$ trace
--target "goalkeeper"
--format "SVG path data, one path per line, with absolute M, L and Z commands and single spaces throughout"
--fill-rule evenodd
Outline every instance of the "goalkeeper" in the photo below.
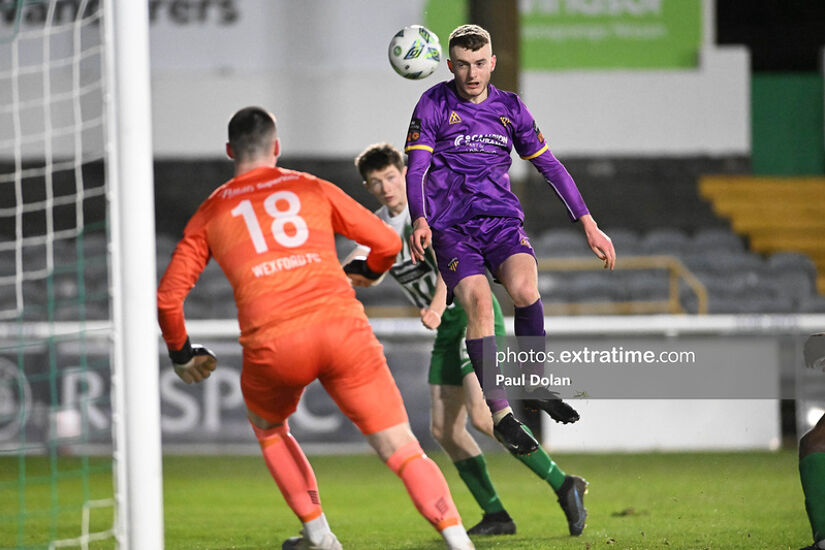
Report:
M 322 509 L 314 471 L 286 423 L 307 385 L 317 378 L 339 407 L 364 434 L 381 459 L 400 477 L 417 509 L 443 537 L 450 550 L 471 550 L 473 546 L 465 531 L 443 475 L 436 464 L 424 454 L 409 425 L 400 393 L 390 374 L 381 346 L 372 332 L 361 305 L 339 265 L 334 243 L 334 231 L 372 246 L 363 272 L 370 277 L 388 270 L 400 248 L 400 239 L 388 226 L 332 184 L 305 173 L 282 169 L 276 166 L 280 148 L 274 117 L 262 108 L 250 107 L 238 111 L 229 122 L 227 152 L 235 162 L 235 177 L 214 191 L 189 221 L 156 293 L 160 326 L 177 373 L 187 383 L 203 381 L 216 366 L 215 357 L 204 348 L 191 345 L 185 328 L 183 302 L 211 257 L 216 260 L 233 286 L 243 347 L 242 390 L 252 428 L 260 444 L 265 461 L 284 498 L 302 524 L 302 535 L 285 540 L 282 549 L 340 550 L 341 546 L 332 532 Z
M 493 438 L 493 421 L 464 345 L 467 317 L 465 311 L 455 302 L 448 308 L 446 302 L 446 286 L 440 277 L 431 248 L 425 261 L 411 262 L 408 241 L 412 230 L 405 189 L 405 168 L 400 151 L 388 143 L 370 145 L 354 161 L 367 189 L 383 205 L 375 212 L 401 236 L 403 245 L 389 273 L 401 286 L 410 301 L 419 308 L 422 323 L 428 328 L 437 331 L 430 362 L 429 377 L 432 404 L 431 429 L 435 439 L 450 457 L 464 482 L 483 511 L 482 521 L 467 531 L 472 535 L 498 535 L 515 533 L 516 526 L 504 507 L 493 485 L 481 450 L 466 427 L 468 413 L 474 428 Z M 513 455 L 553 488 L 567 519 L 570 534 L 580 535 L 587 515 L 582 499 L 586 483 L 581 477 L 565 475 L 540 445 L 533 453 L 520 455 L 511 450 Z M 375 282 L 357 273 L 370 249 L 360 244 L 344 261 L 346 270 L 355 286 L 370 286 Z M 579 417 L 575 410 L 562 401 L 555 401 L 552 418 L 560 422 L 575 422 Z M 504 338 L 505 330 L 501 308 L 493 295 L 496 338 Z

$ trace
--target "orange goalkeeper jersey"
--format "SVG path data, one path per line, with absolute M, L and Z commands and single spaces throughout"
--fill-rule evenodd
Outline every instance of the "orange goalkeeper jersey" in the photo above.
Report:
M 255 169 L 231 180 L 214 191 L 191 218 L 160 283 L 157 295 L 159 321 L 164 338 L 170 349 L 180 349 L 186 341 L 183 307 L 184 301 L 211 257 L 215 258 L 233 287 L 243 346 L 257 347 L 265 342 L 273 329 L 281 334 L 331 318 L 365 314 L 338 260 L 334 240 L 334 232 L 371 247 L 366 265 L 375 272 L 383 272 L 390 268 L 401 247 L 400 239 L 391 228 L 333 184 L 309 174 L 275 167 Z

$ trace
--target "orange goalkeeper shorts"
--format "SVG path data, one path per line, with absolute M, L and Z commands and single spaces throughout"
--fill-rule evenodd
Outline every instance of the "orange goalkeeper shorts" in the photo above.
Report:
M 241 386 L 247 408 L 270 423 L 282 423 L 294 412 L 306 386 L 317 378 L 343 413 L 366 435 L 409 421 L 402 398 L 388 367 L 383 351 L 366 318 L 350 317 L 330 320 L 273 338 L 267 346 L 244 350 Z

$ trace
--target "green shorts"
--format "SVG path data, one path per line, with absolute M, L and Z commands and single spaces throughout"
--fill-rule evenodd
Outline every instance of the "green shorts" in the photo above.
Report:
M 472 365 L 466 351 L 465 338 L 467 323 L 466 313 L 456 301 L 453 308 L 445 310 L 438 328 L 432 351 L 428 379 L 430 385 L 444 385 L 461 386 L 463 377 L 473 372 Z M 503 314 L 496 298 L 492 294 L 495 333 L 498 347 L 506 346 L 506 332 Z

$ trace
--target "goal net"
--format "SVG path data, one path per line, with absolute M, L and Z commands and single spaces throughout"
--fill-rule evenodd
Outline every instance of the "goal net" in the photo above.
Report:
M 119 301 L 113 237 L 118 235 L 116 191 L 112 157 L 117 137 L 113 120 L 112 39 L 113 2 L 106 0 L 3 0 L 0 4 L 0 496 L 0 549 L 103 548 L 128 548 L 127 521 L 128 454 L 124 451 L 123 404 L 116 391 L 124 384 L 117 374 L 119 333 L 117 315 Z

